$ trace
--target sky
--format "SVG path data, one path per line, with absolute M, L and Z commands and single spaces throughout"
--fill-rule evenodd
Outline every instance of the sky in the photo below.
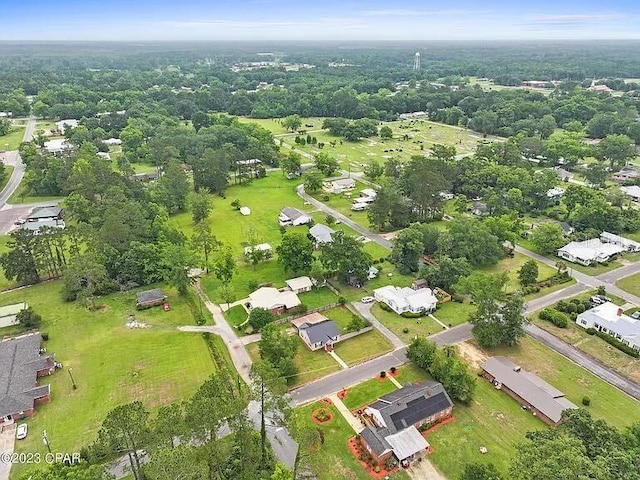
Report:
M 591 0 L 537 0 L 533 1 L 503 0 L 458 0 L 454 2 L 423 0 L 325 0 L 312 2 L 300 0 L 0 0 L 0 41 L 35 40 L 70 41 L 94 40 L 99 41 L 212 41 L 341 40 L 393 40 L 402 41 L 439 40 L 640 39 L 640 0 L 610 0 L 606 2 Z

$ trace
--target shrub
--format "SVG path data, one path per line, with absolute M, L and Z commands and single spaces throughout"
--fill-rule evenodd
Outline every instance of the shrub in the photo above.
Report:
M 605 333 L 596 331 L 595 334 L 604 340 L 611 345 L 623 352 L 635 358 L 640 358 L 640 353 L 629 346 L 623 343 L 614 337 Z
M 338 303 L 341 305 L 345 305 L 347 301 L 345 297 L 341 296 L 338 299 Z
M 583 313 L 585 310 L 585 308 L 583 304 L 582 303 L 578 303 L 576 306 L 576 312 L 579 314 Z
M 40 315 L 34 311 L 33 307 L 29 306 L 28 308 L 22 310 L 16 315 L 16 319 L 23 327 L 28 328 L 38 328 L 40 325 L 42 319 Z
M 594 335 L 597 331 L 595 328 L 591 327 L 590 327 L 586 329 L 586 333 L 590 335 Z
M 567 315 L 552 308 L 545 308 L 540 312 L 539 317 L 542 320 L 548 321 L 560 328 L 567 328 L 569 320 Z
M 404 332 L 402 333 L 408 334 L 409 332 L 409 328 L 405 327 L 404 327 L 402 331 Z
M 574 313 L 577 311 L 577 307 L 576 304 L 572 303 L 568 303 L 570 304 L 567 304 L 567 307 L 565 311 L 567 313 Z
M 326 410 L 327 409 L 321 408 L 315 415 L 315 417 L 318 421 L 323 422 L 328 421 L 331 417 L 330 413 Z
M 401 316 L 405 318 L 419 318 L 423 316 L 423 314 L 421 313 L 408 312 L 404 312 L 400 314 L 402 315 Z
M 555 306 L 555 309 L 561 312 L 567 312 L 567 308 L 568 302 L 564 300 L 560 300 Z
M 385 378 L 386 376 L 386 371 L 381 371 L 380 374 L 380 378 Z
M 250 292 L 253 292 L 259 288 L 259 282 L 255 280 L 249 280 L 247 283 L 248 288 Z
M 397 370 L 398 369 L 394 366 L 390 368 L 391 373 L 395 373 Z
M 390 306 L 389 308 L 389 305 L 383 302 L 380 302 L 379 304 L 381 309 L 383 309 L 384 311 L 391 312 L 392 310 Z
M 588 396 L 584 396 L 582 399 L 582 404 L 585 406 L 590 406 L 591 401 L 589 397 Z
M 607 296 L 606 295 L 606 289 L 604 285 L 599 285 L 597 289 L 597 295 Z
M 41 335 L 42 340 L 44 341 L 48 341 L 49 339 L 49 334 L 46 332 L 42 332 Z

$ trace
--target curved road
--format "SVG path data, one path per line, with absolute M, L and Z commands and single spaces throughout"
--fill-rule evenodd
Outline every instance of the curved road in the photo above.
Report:
M 18 153 L 12 174 L 7 184 L 0 194 L 0 209 L 4 208 L 8 200 L 17 189 L 24 175 L 25 167 L 21 160 L 21 159 Z M 36 121 L 36 116 L 30 116 L 26 125 L 23 140 L 24 142 L 31 141 L 33 137 L 33 133 L 35 129 Z

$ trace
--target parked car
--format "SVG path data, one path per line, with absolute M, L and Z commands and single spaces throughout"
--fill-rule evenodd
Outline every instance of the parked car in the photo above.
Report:
M 631 318 L 637 319 L 640 319 L 640 310 L 639 310 L 635 312 L 634 311 L 631 315 L 630 314 Z
M 18 425 L 16 435 L 17 440 L 21 440 L 26 438 L 27 436 L 27 424 L 23 423 L 23 424 Z
M 594 307 L 602 304 L 606 302 L 606 300 L 604 300 L 598 296 L 593 296 L 589 299 L 592 307 Z
M 375 298 L 371 296 L 366 296 L 361 299 L 361 302 L 366 304 L 375 302 Z

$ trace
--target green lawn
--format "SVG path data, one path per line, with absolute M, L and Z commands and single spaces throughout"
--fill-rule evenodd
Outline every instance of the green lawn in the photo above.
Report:
M 468 321 L 469 317 L 475 310 L 475 306 L 465 299 L 464 303 L 453 302 L 451 301 L 443 304 L 439 304 L 436 311 L 433 314 L 436 318 L 446 325 L 451 326 L 456 326 Z
M 347 307 L 343 306 L 338 306 L 322 312 L 322 314 L 334 321 L 342 332 L 345 332 L 349 324 L 352 320 L 353 314 Z
M 525 440 L 525 432 L 547 428 L 543 422 L 521 409 L 519 404 L 503 392 L 495 389 L 489 382 L 479 378 L 474 400 L 470 406 L 455 405 L 453 411 L 456 420 L 430 433 L 427 439 L 434 449 L 430 457 L 433 464 L 449 479 L 459 478 L 466 464 L 475 462 L 492 463 L 505 475 L 511 458 L 515 455 L 517 443 Z M 483 455 L 478 451 L 481 446 L 487 447 L 488 453 Z
M 521 288 L 521 285 L 518 279 L 518 273 L 522 265 L 530 259 L 522 254 L 516 252 L 513 257 L 507 257 L 501 260 L 496 264 L 488 267 L 482 268 L 481 271 L 492 274 L 500 273 L 504 271 L 508 272 L 509 280 L 506 288 L 508 292 L 512 292 Z M 543 263 L 535 261 L 539 269 L 538 277 L 538 281 L 542 281 L 547 279 L 556 273 L 556 269 Z
M 5 179 L 0 184 L 0 191 L 2 191 L 5 187 L 10 179 L 14 169 L 14 167 L 9 165 L 4 165 Z
M 24 126 L 17 126 L 15 125 L 10 133 L 6 135 L 0 136 L 0 150 L 8 151 L 12 151 L 17 150 L 22 142 L 24 137 Z
M 429 336 L 443 331 L 443 327 L 429 317 L 425 316 L 420 318 L 405 318 L 393 312 L 389 312 L 382 309 L 378 303 L 371 307 L 371 313 L 384 325 L 400 338 L 406 344 L 411 343 L 415 336 Z M 403 332 L 405 328 L 409 329 L 407 333 Z M 435 315 L 438 319 L 438 313 L 436 310 Z
M 412 363 L 408 363 L 398 367 L 398 372 L 395 378 L 400 384 L 420 382 L 431 379 L 425 370 L 419 367 Z
M 379 378 L 372 378 L 352 387 L 348 389 L 348 393 L 342 402 L 351 410 L 365 406 L 375 401 L 380 397 L 398 389 L 388 378 L 381 379 Z
M 640 274 L 636 274 L 631 276 L 626 277 L 616 282 L 616 286 L 636 296 L 640 296 Z
M 103 307 L 92 312 L 73 303 L 64 303 L 61 299 L 61 282 L 55 281 L 1 295 L 3 305 L 25 300 L 43 316 L 42 331 L 46 331 L 51 338 L 46 344 L 47 351 L 56 353 L 56 359 L 64 364 L 66 369 L 41 381 L 51 384 L 52 402 L 38 408 L 35 416 L 28 421 L 31 434 L 26 440 L 15 445 L 19 452 L 45 452 L 39 435 L 45 428 L 56 451 L 73 452 L 93 441 L 101 423 L 109 411 L 118 405 L 140 399 L 153 411 L 159 406 L 178 400 L 188 398 L 215 369 L 211 355 L 201 335 L 178 332 L 176 326 L 195 323 L 189 304 L 172 290 L 165 288 L 171 309 L 168 313 L 158 307 L 141 311 L 135 311 L 135 292 L 113 294 L 97 300 Z M 132 312 L 139 322 L 149 323 L 150 328 L 130 329 L 124 325 Z M 67 371 L 71 367 L 79 389 L 73 391 Z M 16 468 L 11 472 L 17 477 L 23 470 Z
M 16 190 L 6 202 L 10 204 L 31 203 L 63 200 L 65 197 L 51 196 L 35 196 L 30 193 L 26 188 L 24 182 L 21 182 Z
M 569 400 L 580 406 L 584 395 L 591 397 L 591 404 L 588 408 L 595 418 L 601 418 L 617 427 L 629 426 L 640 417 L 640 402 L 639 402 L 538 342 L 528 337 L 522 340 L 520 346 L 515 348 L 504 348 L 493 350 L 491 354 L 508 356 L 516 363 L 533 372 L 563 392 Z M 624 416 L 618 413 L 625 412 Z
M 298 295 L 301 302 L 306 305 L 309 310 L 325 306 L 326 305 L 337 302 L 338 298 L 329 288 L 323 287 L 321 288 L 314 288 L 309 292 L 305 292 Z
M 3 268 L 0 268 L 0 291 L 5 290 L 11 288 L 15 286 L 15 282 L 7 280 L 5 276 Z M 7 235 L 0 235 L 0 255 L 8 251 L 9 249 L 7 243 L 11 238 Z
M 367 215 L 367 211 L 352 211 L 353 200 L 359 196 L 360 189 L 368 188 L 368 186 L 356 180 L 356 185 L 355 189 L 348 193 L 348 197 L 344 194 L 338 194 L 328 193 L 322 190 L 315 193 L 312 196 L 326 205 L 344 215 L 353 221 L 366 228 L 370 228 L 370 224 Z M 324 218 L 326 218 L 326 214 L 324 214 Z
M 335 353 L 346 363 L 350 366 L 361 363 L 384 354 L 392 350 L 392 346 L 386 338 L 380 334 L 376 329 L 370 331 L 336 344 L 335 347 Z
M 353 430 L 333 405 L 328 406 L 318 402 L 296 409 L 296 413 L 304 424 L 322 430 L 324 441 L 319 448 L 313 455 L 314 462 L 317 466 L 315 470 L 319 480 L 371 480 L 371 478 L 356 460 L 348 449 L 348 439 L 356 435 Z M 333 415 L 333 420 L 326 425 L 316 425 L 311 418 L 313 411 L 321 407 L 329 409 Z M 405 472 L 400 471 L 391 477 L 394 480 L 404 480 L 409 478 Z
M 246 311 L 242 305 L 237 305 L 224 312 L 224 316 L 229 322 L 231 324 L 237 327 L 243 323 L 247 320 L 248 315 Z

